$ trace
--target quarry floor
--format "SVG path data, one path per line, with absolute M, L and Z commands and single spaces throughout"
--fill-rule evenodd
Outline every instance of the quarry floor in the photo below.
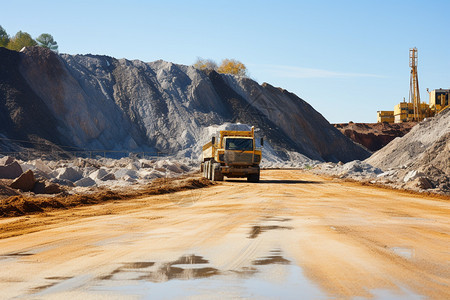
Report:
M 126 200 L 26 216 L 0 219 L 0 298 L 59 299 L 170 298 L 219 299 L 228 298 L 303 299 L 450 299 L 450 199 L 411 194 L 322 177 L 298 170 L 264 170 L 259 184 L 238 180 L 230 180 L 207 188 Z

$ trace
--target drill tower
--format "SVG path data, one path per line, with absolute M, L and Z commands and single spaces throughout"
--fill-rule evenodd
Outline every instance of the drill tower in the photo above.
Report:
M 417 48 L 410 48 L 409 53 L 409 66 L 411 67 L 410 82 L 409 103 L 413 103 L 414 113 L 414 121 L 420 121 L 423 119 L 422 114 L 420 103 L 420 98 L 418 78 L 417 67 L 418 57 L 417 52 Z

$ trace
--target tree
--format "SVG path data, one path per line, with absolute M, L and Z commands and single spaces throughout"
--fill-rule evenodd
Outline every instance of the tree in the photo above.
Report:
M 47 48 L 53 51 L 58 52 L 58 46 L 56 40 L 55 42 L 53 36 L 47 33 L 44 33 L 40 35 L 36 40 L 37 41 L 39 46 L 46 48 Z
M 7 46 L 7 48 L 12 50 L 19 51 L 24 47 L 28 47 L 37 45 L 37 43 L 29 34 L 25 32 L 20 31 L 16 33 L 16 34 L 9 42 Z
M 2 26 L 0 24 L 0 47 L 7 47 L 8 43 L 9 43 L 10 39 L 8 35 Z
M 247 76 L 247 69 L 245 65 L 239 61 L 238 61 L 234 59 L 224 59 L 221 64 L 217 70 L 220 73 L 236 75 L 241 76 Z
M 218 68 L 217 64 L 214 60 L 210 59 L 205 59 L 198 57 L 196 61 L 193 66 L 197 69 L 202 70 L 217 70 Z

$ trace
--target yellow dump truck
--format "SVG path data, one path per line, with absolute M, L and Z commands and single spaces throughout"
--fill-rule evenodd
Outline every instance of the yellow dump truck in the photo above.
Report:
M 214 181 L 222 181 L 225 176 L 229 178 L 246 177 L 248 182 L 259 182 L 260 176 L 260 169 L 259 165 L 261 161 L 262 155 L 261 149 L 257 149 L 255 144 L 254 127 L 249 131 L 223 130 L 219 132 L 218 140 L 216 142 L 216 137 L 212 137 L 212 140 L 203 146 L 203 157 L 201 165 L 201 169 L 204 177 Z M 261 147 L 263 144 L 263 140 L 261 137 Z

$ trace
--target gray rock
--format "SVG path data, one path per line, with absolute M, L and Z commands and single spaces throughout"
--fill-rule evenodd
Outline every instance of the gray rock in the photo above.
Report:
M 430 189 L 434 188 L 433 184 L 431 182 L 428 178 L 424 177 L 419 177 L 418 180 L 418 184 L 419 188 L 424 189 Z
M 39 181 L 36 182 L 32 191 L 33 192 L 36 194 L 58 194 L 64 191 L 64 190 L 60 185 L 53 183 L 39 180 Z
M 12 157 L 8 156 L 3 156 L 5 157 L 0 158 L 0 166 L 5 166 L 10 164 L 14 162 L 16 160 Z
M 122 178 L 126 176 L 130 177 L 135 179 L 139 177 L 138 176 L 137 171 L 125 168 L 124 168 L 117 170 L 114 174 L 116 178 Z
M 408 172 L 404 178 L 403 180 L 405 183 L 412 180 L 416 179 L 416 178 L 424 175 L 424 174 L 417 171 L 417 170 L 413 170 L 409 172 Z
M 108 172 L 103 168 L 101 168 L 97 170 L 90 174 L 89 177 L 95 180 L 96 180 L 100 179 L 108 174 Z
M 75 186 L 82 187 L 88 187 L 96 185 L 96 183 L 93 179 L 89 177 L 85 177 L 75 182 L 74 183 Z
M 74 182 L 75 182 L 81 179 L 83 175 L 72 167 L 68 167 L 66 168 L 61 168 L 57 170 L 58 173 L 57 178 L 59 179 L 68 180 Z
M 100 179 L 101 181 L 116 180 L 116 178 L 114 174 L 110 173 L 107 174 L 101 178 Z
M 131 177 L 127 175 L 126 175 L 121 178 L 122 180 L 130 183 L 134 183 L 138 181 L 136 179 Z
M 28 170 L 22 174 L 17 178 L 10 184 L 10 187 L 15 189 L 19 189 L 26 192 L 31 191 L 33 190 L 36 180 L 32 171 Z
M 15 161 L 13 161 L 13 162 L 7 165 L 0 166 L 0 179 L 14 179 L 20 176 L 22 173 L 23 172 L 21 166 Z
M 49 180 L 52 184 L 53 183 L 61 185 L 70 187 L 74 187 L 75 186 L 73 182 L 65 179 L 52 178 Z

